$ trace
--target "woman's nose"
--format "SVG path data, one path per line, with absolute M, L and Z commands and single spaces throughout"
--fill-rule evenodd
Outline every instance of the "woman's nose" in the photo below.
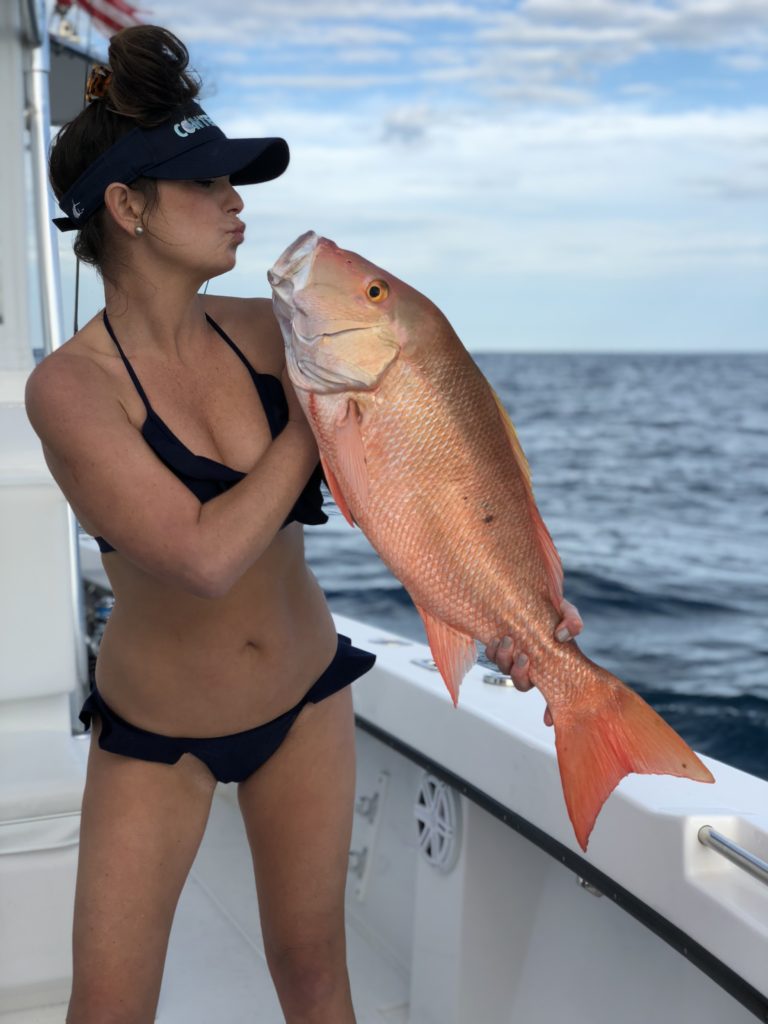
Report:
M 228 209 L 239 213 L 244 207 L 244 202 L 239 192 L 234 187 L 230 185 L 231 192 L 231 196 L 228 197 Z

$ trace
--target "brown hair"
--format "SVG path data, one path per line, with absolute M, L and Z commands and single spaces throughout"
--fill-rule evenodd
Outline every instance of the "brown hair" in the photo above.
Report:
M 135 127 L 153 127 L 165 121 L 176 107 L 197 97 L 200 89 L 199 79 L 188 70 L 189 56 L 185 45 L 168 30 L 157 26 L 141 25 L 123 29 L 111 37 L 108 60 L 111 77 L 102 98 L 93 100 L 71 121 L 62 127 L 51 148 L 49 167 L 51 185 L 58 200 L 99 156 Z M 107 250 L 105 230 L 107 212 L 102 208 L 78 231 L 73 250 L 82 261 L 97 267 L 103 274 Z M 131 185 L 143 192 L 150 208 L 156 201 L 156 183 L 148 179 L 139 179 Z

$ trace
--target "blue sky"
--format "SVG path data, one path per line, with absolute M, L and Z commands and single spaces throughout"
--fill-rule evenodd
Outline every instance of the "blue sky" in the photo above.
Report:
M 427 293 L 448 315 L 468 349 L 521 351 L 768 351 L 768 5 L 764 0 L 527 0 L 519 2 L 393 2 L 296 0 L 283 4 L 236 0 L 191 5 L 185 0 L 146 0 L 146 20 L 166 25 L 184 40 L 204 81 L 203 105 L 230 135 L 284 135 L 292 146 L 292 167 L 277 182 L 243 189 L 248 235 L 236 271 L 210 288 L 242 295 L 267 294 L 265 272 L 286 245 L 309 227 L 362 254 Z M 92 282 L 85 288 L 85 309 L 93 312 L 101 301 Z

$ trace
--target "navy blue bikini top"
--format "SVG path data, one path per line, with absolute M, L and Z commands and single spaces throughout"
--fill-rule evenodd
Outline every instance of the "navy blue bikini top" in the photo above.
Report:
M 104 325 L 115 344 L 134 384 L 145 405 L 147 413 L 141 432 L 144 439 L 165 465 L 204 503 L 229 489 L 247 475 L 204 456 L 195 455 L 180 441 L 154 411 L 129 361 L 125 355 L 111 326 L 105 309 L 103 316 Z M 257 372 L 227 334 L 206 314 L 207 322 L 233 350 L 247 367 L 261 400 L 273 440 L 279 435 L 288 422 L 288 407 L 281 381 L 271 374 Z M 322 470 L 318 464 L 282 526 L 294 521 L 309 525 L 318 525 L 326 522 L 328 517 L 322 510 L 323 497 L 320 488 Z M 100 549 L 104 553 L 116 550 L 102 537 L 95 537 Z

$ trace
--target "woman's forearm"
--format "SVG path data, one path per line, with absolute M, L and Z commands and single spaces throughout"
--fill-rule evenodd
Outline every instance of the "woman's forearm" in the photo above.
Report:
M 199 592 L 209 597 L 221 597 L 262 554 L 278 532 L 310 476 L 318 460 L 317 451 L 306 424 L 291 420 L 272 443 L 253 469 L 233 488 L 201 505 L 192 553 Z

